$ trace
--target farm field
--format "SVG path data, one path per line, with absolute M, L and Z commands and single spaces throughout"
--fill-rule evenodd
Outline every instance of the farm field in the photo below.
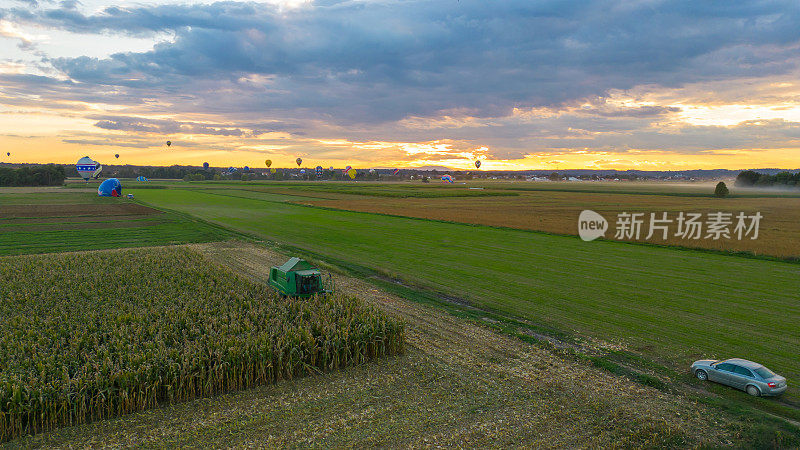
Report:
M 645 221 L 639 241 L 662 245 L 682 246 L 727 251 L 748 252 L 758 255 L 767 255 L 788 258 L 800 258 L 800 198 L 750 197 L 719 199 L 708 197 L 686 197 L 670 195 L 613 194 L 553 191 L 526 191 L 515 197 L 423 198 L 391 198 L 360 196 L 345 196 L 305 202 L 313 205 L 355 211 L 367 212 L 540 231 L 551 233 L 577 235 L 579 213 L 587 208 L 597 212 L 609 221 L 609 229 L 606 233 L 607 238 L 614 239 L 617 227 L 615 222 L 619 213 L 644 213 Z M 680 212 L 709 214 L 719 211 L 729 213 L 734 217 L 741 212 L 750 215 L 760 212 L 763 217 L 760 224 L 758 239 L 706 239 L 692 240 L 674 236 L 678 226 L 673 222 L 667 240 L 657 233 L 653 239 L 647 240 L 649 213 L 655 213 L 658 218 L 665 211 L 674 222 Z
M 165 407 L 80 426 L 66 428 L 15 441 L 16 446 L 78 447 L 111 446 L 267 447 L 284 446 L 363 447 L 385 446 L 424 447 L 433 445 L 471 447 L 523 446 L 530 447 L 714 447 L 752 442 L 751 420 L 718 411 L 689 397 L 663 393 L 547 350 L 497 333 L 447 313 L 383 291 L 362 280 L 336 274 L 336 283 L 344 295 L 354 295 L 406 323 L 406 354 L 326 374 L 284 381 L 278 384 Z M 269 267 L 283 261 L 286 257 L 263 246 L 233 242 L 192 245 L 193 249 L 254 282 L 264 282 Z M 761 445 L 793 442 L 786 437 L 777 441 L 770 435 Z
M 674 182 L 652 181 L 632 181 L 608 182 L 604 181 L 592 182 L 530 182 L 495 180 L 475 180 L 467 182 L 471 186 L 477 186 L 494 189 L 503 189 L 519 191 L 552 191 L 598 193 L 618 193 L 694 197 L 710 196 L 714 189 L 716 182 Z M 725 182 L 730 191 L 731 197 L 781 197 L 785 198 L 800 197 L 800 188 L 744 188 L 734 186 L 734 180 L 726 180 Z
M 167 213 L 139 205 L 126 199 L 108 198 L 99 198 L 95 191 L 88 192 L 67 190 L 41 190 L 5 189 L 0 192 L 0 255 L 10 255 L 149 246 L 221 240 L 231 235 L 226 231 L 173 213 Z
M 397 442 L 416 447 L 429 444 L 599 446 L 729 446 L 738 441 L 760 446 L 799 443 L 800 431 L 785 423 L 777 425 L 748 408 L 765 411 L 799 421 L 798 392 L 792 381 L 800 374 L 796 353 L 800 342 L 794 324 L 800 317 L 796 293 L 799 286 L 800 264 L 689 250 L 600 241 L 585 243 L 573 237 L 502 228 L 339 210 L 324 204 L 344 200 L 374 201 L 369 194 L 344 194 L 334 185 L 318 190 L 312 183 L 166 183 L 162 189 L 126 189 L 135 193 L 137 202 L 103 199 L 81 189 L 0 191 L 1 209 L 23 230 L 39 232 L 49 213 L 65 230 L 86 219 L 90 223 L 101 213 L 66 218 L 63 211 L 76 204 L 97 209 L 120 230 L 151 217 L 176 217 L 186 236 L 208 228 L 218 233 L 209 242 L 241 236 L 240 232 L 278 244 L 268 244 L 278 251 L 239 241 L 193 244 L 190 251 L 231 270 L 262 290 L 269 266 L 285 261 L 286 255 L 303 255 L 359 278 L 337 274 L 337 287 L 405 323 L 406 354 L 359 366 L 179 404 L 165 406 L 11 441 L 12 447 L 105 445 L 258 446 L 304 442 L 333 446 L 388 445 Z M 749 399 L 744 393 L 690 381 L 686 365 L 700 356 L 751 356 L 790 378 L 790 391 L 781 399 Z M 566 195 L 553 203 L 575 201 L 570 193 L 521 192 L 513 196 L 439 196 L 440 186 L 414 187 L 414 196 L 403 191 L 411 188 L 394 183 L 380 188 L 392 193 L 380 197 L 381 202 L 442 202 L 445 203 L 521 201 L 529 195 Z M 556 338 L 579 355 L 557 346 L 525 343 Z M 76 234 L 90 234 L 96 229 L 75 227 Z M 159 245 L 147 240 L 134 241 L 133 246 Z M 16 216 L 34 211 L 41 217 Z
M 585 209 L 596 211 L 609 221 L 609 229 L 605 235 L 607 239 L 731 252 L 740 252 L 787 259 L 800 259 L 800 192 L 793 194 L 735 188 L 733 197 L 722 199 L 712 198 L 713 185 L 697 185 L 629 183 L 625 190 L 616 183 L 531 183 L 488 182 L 472 181 L 467 186 L 407 184 L 400 183 L 345 185 L 330 183 L 253 183 L 241 184 L 191 183 L 184 186 L 171 186 L 192 189 L 237 189 L 237 196 L 246 196 L 245 191 L 287 195 L 298 203 L 346 210 L 540 231 L 549 233 L 577 235 L 579 213 Z M 680 212 L 701 214 L 704 219 L 712 212 L 731 213 L 730 238 L 710 239 L 693 239 L 677 236 L 677 217 Z M 624 213 L 644 213 L 639 239 L 616 238 L 617 214 Z M 738 213 L 762 214 L 757 239 L 751 239 L 752 234 L 738 239 L 734 232 Z M 665 212 L 671 221 L 666 240 L 658 231 L 648 240 L 650 213 L 655 213 L 658 219 Z M 486 186 L 478 190 L 474 186 Z
M 262 283 L 253 283 L 211 263 L 195 250 L 168 248 L 0 258 L 0 391 L 0 442 L 62 426 L 94 421 L 170 403 L 263 385 L 314 373 L 323 373 L 403 351 L 403 325 L 352 297 L 340 295 L 297 302 L 282 298 Z
M 480 181 L 470 181 L 465 185 L 452 185 L 396 183 L 366 183 L 354 184 L 293 182 L 289 183 L 263 182 L 244 183 L 236 182 L 166 183 L 148 185 L 154 187 L 220 191 L 235 189 L 237 196 L 248 196 L 247 191 L 282 195 L 272 199 L 280 201 L 291 200 L 302 204 L 349 210 L 546 232 L 551 233 L 577 235 L 577 217 L 583 209 L 591 209 L 603 215 L 609 222 L 609 229 L 604 236 L 609 239 L 728 252 L 740 252 L 786 259 L 800 259 L 800 191 L 780 191 L 733 188 L 732 197 L 723 199 L 712 198 L 713 185 L 706 184 L 648 183 L 555 183 Z M 678 230 L 677 217 L 680 212 L 701 214 L 705 219 L 709 213 L 731 213 L 731 238 L 709 239 L 692 239 L 676 236 Z M 617 215 L 624 212 L 644 214 L 639 239 L 616 238 Z M 753 214 L 761 213 L 758 239 L 754 240 L 748 235 L 738 239 L 733 232 L 737 213 Z M 666 240 L 657 231 L 651 239 L 647 239 L 650 213 L 660 216 L 666 212 L 671 222 Z
M 160 207 L 177 210 L 251 234 L 320 255 L 341 263 L 377 269 L 387 276 L 464 301 L 484 309 L 523 318 L 559 331 L 599 339 L 662 361 L 678 371 L 685 371 L 691 361 L 703 357 L 740 357 L 756 359 L 791 379 L 800 379 L 800 337 L 796 324 L 800 322 L 800 306 L 797 295 L 800 290 L 800 264 L 684 250 L 604 241 L 585 243 L 572 237 L 326 209 L 281 202 L 272 194 L 230 188 L 221 190 L 194 190 L 138 191 L 137 198 Z M 784 399 L 797 402 L 797 388 L 791 385 Z

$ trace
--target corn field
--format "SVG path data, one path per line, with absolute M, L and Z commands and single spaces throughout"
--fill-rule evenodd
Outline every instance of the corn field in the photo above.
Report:
M 403 351 L 404 326 L 354 298 L 335 296 L 305 300 L 282 299 L 264 285 L 253 283 L 208 262 L 199 254 L 185 248 L 174 248 L 0 258 L 0 442 L 58 427 L 103 419 L 172 402 L 178 402 L 335 369 Z

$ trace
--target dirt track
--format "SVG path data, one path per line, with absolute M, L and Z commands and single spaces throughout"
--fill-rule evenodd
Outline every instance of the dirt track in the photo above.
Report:
M 546 350 L 490 331 L 443 312 L 379 291 L 365 281 L 337 275 L 337 289 L 359 297 L 407 323 L 407 354 L 332 373 L 139 413 L 112 420 L 62 430 L 19 442 L 23 445 L 84 445 L 275 446 L 355 446 L 540 447 L 599 447 L 728 445 L 736 441 L 735 426 L 715 412 L 688 400 L 638 385 L 576 361 L 563 359 Z M 236 242 L 191 245 L 211 259 L 248 278 L 265 282 L 269 266 L 284 262 L 287 257 L 258 245 Z

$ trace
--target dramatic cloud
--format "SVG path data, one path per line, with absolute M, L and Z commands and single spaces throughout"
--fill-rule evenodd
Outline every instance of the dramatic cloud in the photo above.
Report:
M 109 116 L 91 116 L 90 118 L 101 119 L 94 125 L 99 128 L 109 130 L 128 131 L 157 134 L 158 135 L 179 134 L 229 136 L 242 137 L 256 137 L 263 134 L 273 132 L 283 132 L 289 130 L 292 126 L 282 123 L 240 124 L 236 126 L 223 124 L 188 122 L 182 121 L 133 117 Z M 240 128 L 246 124 L 249 128 Z
M 746 122 L 732 128 L 679 123 L 698 104 L 723 103 L 728 100 L 701 87 L 726 82 L 731 96 L 742 79 L 760 85 L 800 74 L 800 5 L 795 0 L 721 3 L 646 1 L 384 1 L 320 1 L 289 8 L 263 3 L 229 2 L 143 6 L 110 6 L 88 15 L 72 0 L 57 4 L 40 2 L 37 7 L 0 9 L 0 33 L 25 41 L 19 26 L 60 30 L 112 39 L 116 36 L 150 36 L 159 41 L 148 52 L 120 51 L 106 58 L 44 56 L 40 76 L 0 74 L 0 104 L 62 108 L 79 104 L 108 105 L 125 112 L 95 118 L 94 126 L 100 130 L 152 134 L 176 133 L 253 139 L 266 132 L 285 131 L 319 141 L 341 139 L 347 142 L 459 142 L 448 150 L 458 157 L 466 147 L 489 147 L 490 156 L 506 159 L 522 158 L 530 152 L 599 150 L 621 152 L 656 149 L 685 153 L 737 147 L 784 148 L 797 145 L 796 123 L 772 117 L 769 123 Z M 800 107 L 797 87 L 775 94 L 773 100 L 790 109 Z M 693 92 L 664 101 L 665 93 L 691 88 Z

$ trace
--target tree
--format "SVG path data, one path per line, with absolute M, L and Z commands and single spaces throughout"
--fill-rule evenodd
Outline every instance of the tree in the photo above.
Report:
M 561 181 L 562 178 L 559 174 L 555 172 L 552 172 L 548 177 L 550 181 Z
M 761 174 L 757 172 L 750 170 L 740 172 L 735 181 L 735 186 L 739 186 L 743 187 L 752 186 L 756 184 L 761 176 Z
M 8 168 L 0 168 L 0 186 L 53 186 L 62 185 L 66 177 L 64 166 L 51 164 L 41 166 L 27 166 L 16 169 Z
M 717 197 L 722 198 L 728 196 L 729 192 L 729 190 L 724 182 L 719 182 L 716 186 L 714 194 Z

